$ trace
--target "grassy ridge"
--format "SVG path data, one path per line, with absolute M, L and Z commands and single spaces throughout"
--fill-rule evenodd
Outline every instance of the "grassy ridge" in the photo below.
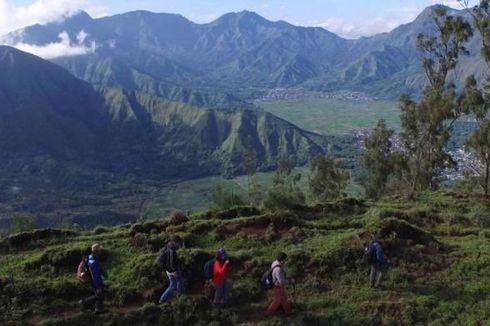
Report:
M 18 321 L 62 325 L 83 324 L 89 321 L 98 324 L 210 324 L 238 324 L 259 321 L 260 313 L 267 302 L 267 295 L 259 290 L 257 281 L 278 250 L 285 250 L 290 256 L 287 273 L 298 281 L 297 286 L 289 290 L 295 304 L 295 315 L 286 321 L 291 324 L 409 325 L 418 324 L 447 325 L 482 325 L 489 322 L 490 230 L 489 201 L 480 198 L 440 192 L 422 195 L 414 202 L 393 198 L 376 204 L 349 199 L 314 208 L 305 208 L 292 212 L 265 213 L 245 208 L 218 213 L 211 212 L 193 216 L 184 224 L 173 224 L 166 220 L 107 229 L 99 228 L 91 232 L 41 231 L 13 236 L 0 242 L 1 322 Z M 74 279 L 74 270 L 81 250 L 94 242 L 102 243 L 107 249 L 103 262 L 108 272 L 107 282 L 110 313 L 102 317 L 80 314 L 77 309 L 77 300 L 87 293 Z M 185 240 L 185 248 L 181 252 L 189 287 L 188 294 L 176 299 L 169 305 L 158 307 L 152 303 L 165 287 L 165 280 L 154 264 L 157 250 L 167 241 L 170 234 L 178 234 Z M 221 244 L 231 253 L 233 265 L 233 305 L 222 311 L 211 310 L 205 296 L 206 290 L 201 273 L 202 265 Z M 358 263 L 364 244 L 377 229 L 383 232 L 388 255 L 394 260 L 394 267 L 390 270 L 383 289 L 374 291 L 367 286 L 367 269 Z M 280 317 L 263 324 L 281 323 Z

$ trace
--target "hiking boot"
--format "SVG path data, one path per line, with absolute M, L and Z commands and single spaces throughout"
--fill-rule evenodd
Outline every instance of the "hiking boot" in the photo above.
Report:
M 88 308 L 86 305 L 84 300 L 80 300 L 79 302 L 80 310 L 83 312 L 89 309 Z

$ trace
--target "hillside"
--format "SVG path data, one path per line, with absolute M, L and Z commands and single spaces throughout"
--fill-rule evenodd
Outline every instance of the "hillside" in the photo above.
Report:
M 84 56 L 53 59 L 76 76 L 97 85 L 109 87 L 118 87 L 150 93 L 175 101 L 188 103 L 193 105 L 219 108 L 228 107 L 250 107 L 245 103 L 264 95 L 268 90 L 280 87 L 304 87 L 315 90 L 330 91 L 343 90 L 362 91 L 374 96 L 393 99 L 398 98 L 401 91 L 413 94 L 419 93 L 425 82 L 420 63 L 421 55 L 416 46 L 416 38 L 419 33 L 431 33 L 435 29 L 431 15 L 432 7 L 428 7 L 413 22 L 401 26 L 390 32 L 354 40 L 344 39 L 322 28 L 311 28 L 296 26 L 283 21 L 272 22 L 252 12 L 229 13 L 207 24 L 196 24 L 179 15 L 137 11 L 95 19 L 83 12 L 68 18 L 64 22 L 32 26 L 10 34 L 4 38 L 11 44 L 21 42 L 41 46 L 51 42 L 57 42 L 59 33 L 66 32 L 74 41 L 81 31 L 88 34 L 82 45 L 96 44 L 95 52 Z M 484 69 L 479 58 L 479 41 L 476 36 L 468 45 L 471 54 L 457 70 L 455 77 L 459 80 L 472 73 L 481 76 Z M 450 10 L 453 15 L 467 15 L 465 11 Z
M 174 178 L 236 172 L 241 170 L 241 157 L 246 148 L 253 148 L 257 151 L 259 168 L 267 170 L 274 167 L 280 157 L 291 157 L 301 165 L 323 150 L 316 142 L 317 136 L 306 132 L 270 114 L 247 110 L 204 110 L 166 100 L 142 93 L 115 89 L 93 89 L 91 85 L 77 79 L 57 66 L 9 47 L 0 47 L 0 68 L 3 72 L 0 78 L 0 96 L 3 104 L 0 108 L 0 148 L 11 161 L 4 160 L 2 164 L 24 169 L 30 159 L 45 156 L 61 163 L 76 162 L 77 165 L 121 174 L 130 173 L 162 180 Z
M 144 93 L 117 89 L 97 88 L 74 77 L 59 66 L 9 47 L 1 46 L 0 52 L 0 149 L 2 153 L 0 183 L 0 233 L 9 228 L 7 221 L 18 212 L 33 214 L 42 226 L 60 225 L 69 220 L 85 226 L 133 221 L 140 215 L 142 205 L 162 188 L 178 181 L 212 175 L 234 175 L 242 171 L 242 158 L 245 151 L 252 147 L 257 153 L 257 165 L 260 171 L 272 170 L 281 158 L 290 158 L 298 164 L 305 164 L 314 156 L 324 151 L 328 139 L 305 131 L 269 113 L 247 110 L 216 110 L 199 108 L 167 100 Z
M 187 222 L 164 219 L 152 222 L 84 232 L 64 230 L 41 230 L 12 236 L 0 241 L 0 321 L 53 325 L 116 324 L 204 325 L 210 323 L 233 325 L 260 322 L 260 313 L 267 302 L 266 294 L 258 289 L 258 279 L 278 251 L 283 250 L 289 254 L 287 269 L 289 276 L 295 279 L 297 285 L 289 291 L 296 305 L 294 314 L 291 318 L 278 317 L 262 325 L 290 324 L 369 325 L 484 325 L 490 321 L 488 277 L 490 273 L 488 200 L 472 196 L 438 192 L 420 195 L 414 202 L 392 197 L 378 203 L 348 199 L 313 208 L 299 208 L 295 211 L 270 213 L 248 208 L 240 208 L 225 212 L 213 212 L 192 216 Z M 101 316 L 80 313 L 76 302 L 88 292 L 76 282 L 74 272 L 82 250 L 96 241 L 106 247 L 102 263 L 107 271 L 109 313 Z M 184 240 L 184 248 L 180 252 L 188 282 L 188 293 L 163 306 L 157 306 L 153 303 L 165 287 L 165 282 L 154 263 L 157 252 L 172 234 L 179 234 Z M 233 281 L 232 304 L 222 310 L 211 309 L 205 295 L 202 265 L 221 244 L 225 246 L 231 255 Z M 364 245 L 377 230 L 382 232 L 387 252 L 394 262 L 382 289 L 370 289 L 367 284 L 367 268 L 359 263 Z

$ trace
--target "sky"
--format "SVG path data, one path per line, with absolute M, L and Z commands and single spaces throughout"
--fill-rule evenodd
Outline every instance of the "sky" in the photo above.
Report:
M 228 12 L 247 10 L 256 12 L 266 18 L 274 21 L 284 20 L 297 25 L 306 26 L 320 26 L 347 38 L 357 38 L 391 30 L 400 25 L 412 21 L 422 10 L 428 6 L 440 3 L 457 8 L 461 8 L 457 0 L 280 0 L 0 0 L 0 35 L 29 25 L 59 20 L 63 17 L 78 10 L 84 10 L 94 17 L 100 17 L 133 10 L 142 9 L 157 12 L 178 13 L 195 22 L 202 23 L 209 22 Z M 476 4 L 478 0 L 470 0 L 471 4 Z

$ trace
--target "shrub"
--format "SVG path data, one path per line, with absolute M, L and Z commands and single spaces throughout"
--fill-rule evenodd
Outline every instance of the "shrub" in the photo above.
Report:
M 130 245 L 134 248 L 143 249 L 147 247 L 148 243 L 148 237 L 146 234 L 140 233 L 136 233 L 130 240 Z
M 490 208 L 487 207 L 482 205 L 477 205 L 471 210 L 470 215 L 469 213 L 471 219 L 475 221 L 480 227 L 485 228 L 490 228 Z
M 189 220 L 187 214 L 184 212 L 180 210 L 175 210 L 171 212 L 170 217 L 170 223 L 173 225 L 180 225 L 185 223 Z
M 96 235 L 106 233 L 108 232 L 108 228 L 101 226 L 97 226 L 93 231 L 94 234 Z

